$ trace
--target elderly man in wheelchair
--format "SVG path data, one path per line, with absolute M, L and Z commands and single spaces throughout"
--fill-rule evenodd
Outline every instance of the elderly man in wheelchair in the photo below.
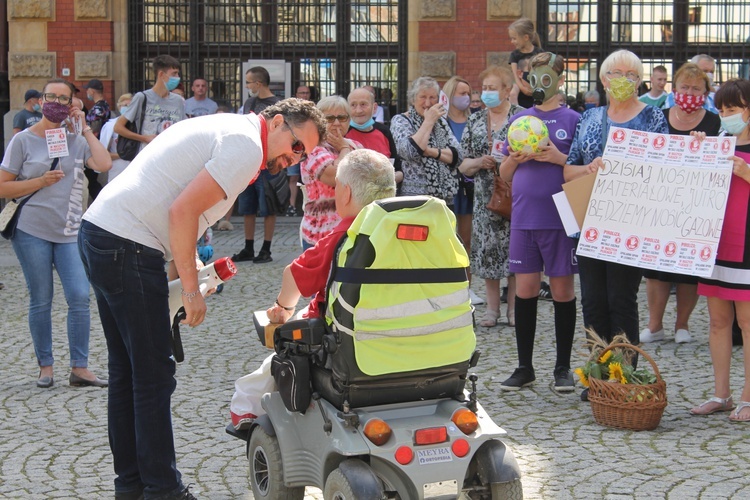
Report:
M 232 421 L 226 432 L 247 441 L 251 485 L 256 498 L 303 498 L 305 485 L 323 488 L 325 498 L 350 500 L 451 498 L 522 499 L 520 470 L 512 452 L 498 439 L 505 435 L 476 401 L 476 376 L 470 376 L 471 391 L 465 391 L 468 370 L 478 361 L 467 277 L 468 256 L 455 233 L 455 217 L 442 201 L 431 197 L 395 197 L 394 171 L 388 159 L 374 151 L 356 150 L 340 162 L 336 176 L 336 207 L 343 220 L 336 229 L 284 269 L 281 289 L 273 306 L 254 317 L 261 343 L 275 350 L 256 371 L 237 380 L 230 408 Z M 300 296 L 314 295 L 311 304 L 292 319 Z
M 284 270 L 281 290 L 274 305 L 265 312 L 272 323 L 288 323 L 301 296 L 314 296 L 309 306 L 299 312 L 298 319 L 278 329 L 274 346 L 279 353 L 266 359 L 258 370 L 238 380 L 231 407 L 232 424 L 239 430 L 264 412 L 260 404 L 261 394 L 277 389 L 269 372 L 276 373 L 283 363 L 301 365 L 297 371 L 309 372 L 314 390 L 339 408 L 346 402 L 352 407 L 461 395 L 464 387 L 466 374 L 473 357 L 475 345 L 466 271 L 468 260 L 455 233 L 452 213 L 438 200 L 426 197 L 390 198 L 396 194 L 393 167 L 384 156 L 369 150 L 357 150 L 341 161 L 336 176 L 336 207 L 343 221 L 315 247 L 304 253 Z M 296 394 L 308 392 L 306 380 L 289 380 Z M 302 410 L 310 398 L 302 394 Z

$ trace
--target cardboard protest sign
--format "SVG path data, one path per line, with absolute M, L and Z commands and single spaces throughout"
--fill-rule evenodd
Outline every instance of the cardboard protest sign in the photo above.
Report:
M 598 171 L 587 207 L 577 251 L 581 255 L 643 268 L 708 277 L 712 272 L 725 212 L 733 164 L 726 158 L 734 154 L 735 137 L 710 137 L 701 142 L 689 136 L 656 134 L 613 127 L 610 131 L 603 158 L 605 169 Z

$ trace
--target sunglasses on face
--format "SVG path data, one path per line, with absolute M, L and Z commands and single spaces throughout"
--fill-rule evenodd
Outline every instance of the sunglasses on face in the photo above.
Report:
M 325 118 L 327 122 L 327 123 L 332 124 L 336 121 L 340 121 L 338 122 L 343 123 L 349 122 L 351 116 L 347 115 L 326 115 Z
M 298 139 L 293 130 L 286 120 L 284 118 L 284 123 L 287 128 L 290 132 L 294 140 L 291 146 L 292 152 L 300 157 L 300 162 L 307 160 L 307 155 L 305 145 Z
M 56 101 L 63 105 L 67 105 L 71 103 L 72 97 L 64 95 L 59 96 L 53 93 L 46 93 L 42 95 L 45 102 L 52 102 Z

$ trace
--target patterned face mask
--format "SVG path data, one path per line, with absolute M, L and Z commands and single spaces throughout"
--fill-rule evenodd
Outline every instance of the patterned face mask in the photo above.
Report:
M 631 80 L 624 76 L 610 79 L 610 87 L 606 90 L 614 99 L 621 102 L 632 98 L 635 94 L 637 81 Z
M 689 95 L 685 93 L 675 92 L 674 94 L 675 102 L 683 111 L 689 114 L 701 109 L 705 101 L 705 95 Z

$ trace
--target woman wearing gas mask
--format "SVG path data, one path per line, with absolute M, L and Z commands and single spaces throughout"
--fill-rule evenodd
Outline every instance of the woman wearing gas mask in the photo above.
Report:
M 581 176 L 594 173 L 603 166 L 602 158 L 607 132 L 611 126 L 656 133 L 669 133 L 667 121 L 663 112 L 638 100 L 637 89 L 643 77 L 643 65 L 638 56 L 627 50 L 618 50 L 604 60 L 600 68 L 600 79 L 608 97 L 608 105 L 584 112 L 578 125 L 565 169 L 565 180 L 569 181 Z M 585 327 L 592 329 L 606 341 L 610 341 L 615 334 L 624 331 L 631 343 L 639 344 L 639 323 L 637 295 L 642 275 L 642 269 L 621 264 L 580 256 L 578 260 L 581 287 L 583 316 Z M 584 391 L 582 399 L 587 400 L 588 392 Z
M 554 372 L 554 390 L 558 392 L 572 392 L 575 384 L 570 371 L 570 360 L 576 320 L 576 299 L 574 289 L 574 275 L 578 270 L 573 258 L 574 241 L 567 236 L 551 196 L 560 191 L 563 183 L 563 170 L 580 115 L 576 112 L 559 104 L 559 88 L 564 82 L 564 59 L 551 53 L 541 53 L 531 59 L 529 81 L 533 90 L 534 107 L 517 113 L 511 121 L 527 116 L 538 118 L 546 125 L 549 133 L 549 143 L 534 153 L 512 150 L 506 138 L 502 152 L 506 157 L 500 165 L 500 176 L 507 182 L 512 181 L 513 216 L 511 220 L 510 259 L 509 270 L 516 276 L 515 321 L 519 364 L 513 374 L 500 385 L 503 390 L 518 390 L 533 383 L 535 376 L 532 360 L 537 317 L 537 308 L 542 270 L 548 275 L 554 304 L 555 332 L 557 354 Z

